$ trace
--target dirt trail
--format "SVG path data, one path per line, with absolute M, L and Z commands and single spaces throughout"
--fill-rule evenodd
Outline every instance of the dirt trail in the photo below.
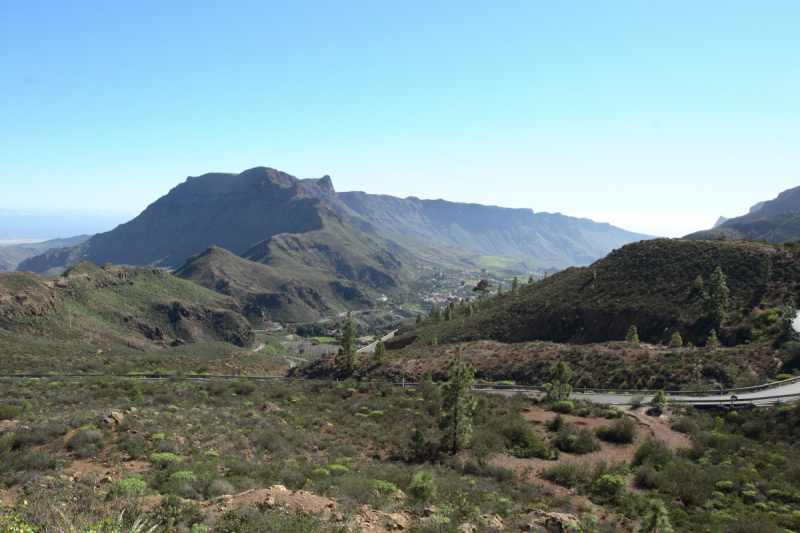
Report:
M 582 504 L 590 500 L 571 490 L 544 479 L 539 475 L 541 471 L 566 462 L 587 463 L 592 464 L 601 460 L 610 463 L 630 463 L 640 443 L 649 437 L 661 440 L 671 449 L 690 446 L 689 437 L 673 430 L 670 426 L 666 417 L 655 418 L 642 413 L 629 411 L 626 413 L 639 423 L 639 430 L 632 444 L 626 445 L 619 445 L 602 442 L 602 450 L 584 455 L 561 453 L 558 460 L 549 460 L 534 458 L 522 459 L 504 454 L 497 455 L 489 463 L 493 465 L 513 469 L 522 480 L 548 488 L 560 496 L 570 498 L 570 512 L 576 513 Z M 545 423 L 555 418 L 557 413 L 534 408 L 523 410 L 522 415 L 533 427 L 534 432 L 542 439 L 546 439 L 547 433 Z M 573 415 L 561 415 L 564 421 L 592 430 L 610 424 L 611 420 L 599 418 L 585 418 Z M 595 503 L 598 515 L 603 522 L 621 519 Z M 627 522 L 626 527 L 630 529 L 634 525 Z

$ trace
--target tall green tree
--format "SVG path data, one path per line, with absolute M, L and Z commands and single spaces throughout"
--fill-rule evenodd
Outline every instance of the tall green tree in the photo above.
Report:
M 529 276 L 528 284 L 532 284 L 534 283 L 534 279 L 532 275 Z
M 472 304 L 469 304 L 467 307 L 467 311 L 466 313 L 468 317 L 470 317 L 474 315 L 474 308 Z
M 420 315 L 419 313 L 416 319 L 416 324 L 420 324 L 422 321 L 421 313 Z
M 569 382 L 571 379 L 571 370 L 563 360 L 559 360 L 551 369 L 550 383 L 548 389 L 548 399 L 552 401 L 561 401 L 568 400 L 572 391 L 572 387 Z
M 446 321 L 450 321 L 452 318 L 452 308 L 449 306 L 447 306 L 444 311 L 443 316 L 443 320 Z
M 783 306 L 781 314 L 781 335 L 787 335 L 794 331 L 794 322 L 797 317 L 797 309 L 793 300 L 789 299 L 789 301 Z
M 356 339 L 357 335 L 354 321 L 350 312 L 348 312 L 346 321 L 343 327 L 343 334 L 337 364 L 342 370 L 351 371 L 357 364 L 357 356 Z
M 658 499 L 651 499 L 648 506 L 648 511 L 643 522 L 641 532 L 644 533 L 674 533 L 674 530 L 669 521 L 669 516 L 666 508 L 662 500 Z
M 433 322 L 436 323 L 440 322 L 441 318 L 441 311 L 439 307 L 435 305 L 434 305 L 431 310 L 429 315 L 429 319 Z
M 717 337 L 716 332 L 714 329 L 712 329 L 706 343 L 706 347 L 709 348 L 716 348 L 720 346 L 720 343 Z
M 387 351 L 385 346 L 383 342 L 379 340 L 375 346 L 374 359 L 375 364 L 383 364 L 387 362 Z
M 512 294 L 515 295 L 518 293 L 519 285 L 518 278 L 515 276 L 513 279 L 511 289 Z
M 484 296 L 489 293 L 493 285 L 487 278 L 482 278 L 478 283 L 472 290 L 475 292 L 479 292 Z
M 709 287 L 708 291 L 703 293 L 700 302 L 700 310 L 703 315 L 715 323 L 719 324 L 725 319 L 730 302 L 729 295 L 729 290 L 726 284 L 726 277 L 722 272 L 721 268 L 717 267 L 709 279 Z
M 462 360 L 462 346 L 458 346 L 454 357 L 448 364 L 446 368 L 448 379 L 441 387 L 442 403 L 439 420 L 439 427 L 443 433 L 442 443 L 454 454 L 461 448 L 469 443 L 472 432 L 472 417 L 476 404 L 476 400 L 471 391 L 475 383 L 475 369 L 471 363 Z
M 637 329 L 635 325 L 631 325 L 625 339 L 625 341 L 634 343 L 638 343 L 639 339 Z
M 675 332 L 672 336 L 670 341 L 669 343 L 669 347 L 674 348 L 678 347 L 682 347 L 683 343 L 682 338 L 679 332 Z
M 766 256 L 762 263 L 760 275 L 761 275 L 761 281 L 762 285 L 766 288 L 770 281 L 772 274 L 772 261 L 770 256 L 766 254 Z
M 501 283 L 498 287 L 497 294 L 497 296 L 502 296 L 503 294 L 503 287 Z

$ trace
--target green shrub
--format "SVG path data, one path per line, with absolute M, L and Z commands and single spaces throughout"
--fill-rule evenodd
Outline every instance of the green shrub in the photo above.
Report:
M 545 423 L 548 430 L 554 432 L 558 432 L 562 428 L 565 422 L 563 418 L 560 414 Z
M 596 430 L 597 436 L 601 439 L 610 442 L 621 444 L 629 444 L 633 442 L 637 432 L 637 424 L 633 419 L 626 417 L 627 418 L 615 419 L 609 426 L 601 427 Z
M 576 428 L 572 423 L 566 423 L 553 439 L 554 445 L 560 450 L 564 452 L 576 454 L 585 454 L 600 450 L 601 446 L 596 437 L 586 428 Z
M 80 458 L 88 458 L 93 457 L 103 449 L 105 445 L 105 435 L 103 431 L 96 429 L 82 429 L 71 438 L 69 442 L 69 446 Z
M 111 484 L 107 496 L 108 499 L 119 499 L 132 498 L 144 496 L 147 491 L 147 483 L 143 480 L 137 477 L 133 477 L 129 478 L 121 479 Z
M 159 467 L 164 468 L 182 461 L 182 459 L 176 455 L 168 452 L 162 453 L 154 453 L 150 455 L 150 462 Z
M 663 441 L 648 437 L 642 443 L 637 449 L 632 460 L 632 466 L 638 466 L 648 464 L 656 468 L 661 468 L 670 462 L 673 456 L 672 452 L 669 448 Z
M 436 481 L 434 475 L 426 471 L 421 471 L 414 475 L 408 489 L 408 495 L 413 499 L 421 503 L 427 503 L 435 500 L 437 492 Z
M 15 406 L 9 405 L 0 406 L 0 420 L 11 420 L 18 419 L 22 415 L 23 411 L 19 408 Z
M 570 414 L 574 412 L 574 405 L 571 401 L 564 400 L 553 403 L 550 408 L 553 412 L 565 414 Z
M 528 458 L 532 457 L 547 458 L 552 454 L 545 444 L 537 437 L 528 424 L 520 414 L 516 413 L 503 418 L 499 423 L 498 431 L 505 439 L 505 446 L 509 453 L 520 458 Z
M 597 497 L 604 500 L 608 500 L 616 498 L 623 490 L 626 484 L 624 478 L 619 475 L 607 475 L 602 475 L 592 484 L 592 493 Z
M 337 464 L 332 464 L 334 465 L 329 465 L 328 470 L 329 470 L 331 474 L 338 475 L 343 475 L 349 473 L 349 469 L 346 466 Z

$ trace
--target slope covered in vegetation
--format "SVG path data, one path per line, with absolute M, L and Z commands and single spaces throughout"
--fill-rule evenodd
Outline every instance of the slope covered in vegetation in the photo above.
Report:
M 101 267 L 85 262 L 72 267 L 60 277 L 44 277 L 28 272 L 18 272 L 0 275 L 0 328 L 34 337 L 43 337 L 56 340 L 89 342 L 100 340 L 145 350 L 172 345 L 205 341 L 222 341 L 249 347 L 254 340 L 252 328 L 235 310 L 239 306 L 234 300 L 172 276 L 163 269 L 141 269 L 121 268 L 111 265 Z
M 676 332 L 684 342 L 704 346 L 713 328 L 722 344 L 736 345 L 761 339 L 774 339 L 782 334 L 782 321 L 793 312 L 788 306 L 800 288 L 800 248 L 796 244 L 778 245 L 746 241 L 700 241 L 659 239 L 627 245 L 588 267 L 566 269 L 542 281 L 523 286 L 515 293 L 508 290 L 500 296 L 484 297 L 474 304 L 456 306 L 449 321 L 430 318 L 400 336 L 394 345 L 429 344 L 435 338 L 441 343 L 486 339 L 508 342 L 547 340 L 556 342 L 587 343 L 625 339 L 630 327 L 635 326 L 642 342 L 668 344 Z M 724 311 L 728 314 L 720 323 L 708 316 L 701 305 L 712 275 L 718 266 L 726 277 L 729 299 Z

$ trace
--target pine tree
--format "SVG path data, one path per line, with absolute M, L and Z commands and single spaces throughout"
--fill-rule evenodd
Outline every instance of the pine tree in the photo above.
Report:
M 761 270 L 761 283 L 765 289 L 768 285 L 772 275 L 772 262 L 771 258 L 768 254 L 762 263 Z
M 591 276 L 593 281 L 597 279 L 597 273 L 595 268 L 592 268 L 591 271 Z
M 492 287 L 492 283 L 488 279 L 484 278 L 479 280 L 478 284 L 472 289 L 475 292 L 479 292 L 483 295 L 488 294 Z
M 458 346 L 454 357 L 448 364 L 446 368 L 448 379 L 442 386 L 442 406 L 439 421 L 439 426 L 443 433 L 442 443 L 454 454 L 462 447 L 469 443 L 472 431 L 472 415 L 476 405 L 476 400 L 471 392 L 475 382 L 474 375 L 475 369 L 471 363 L 462 360 L 462 348 Z
M 532 275 L 530 275 L 529 278 L 528 283 L 529 285 L 534 283 L 534 279 Z
M 720 343 L 717 337 L 716 332 L 713 328 L 710 333 L 709 337 L 706 343 L 706 347 L 709 348 L 716 348 L 720 346 Z
M 435 305 L 431 309 L 430 313 L 429 318 L 432 322 L 437 323 L 441 320 L 441 312 L 439 307 Z
M 670 341 L 669 343 L 669 347 L 673 348 L 682 347 L 683 343 L 681 336 L 679 332 L 675 332 L 672 336 Z
M 699 292 L 702 292 L 703 288 L 703 280 L 701 275 L 699 275 L 695 278 L 694 285 L 694 289 Z
M 446 321 L 450 321 L 452 318 L 452 311 L 450 306 L 448 306 L 447 308 L 446 306 L 443 316 L 443 320 Z
M 416 324 L 420 324 L 422 321 L 421 313 L 420 315 L 419 313 L 416 320 Z
M 469 304 L 467 308 L 467 315 L 468 317 L 472 317 L 473 316 L 475 312 L 474 308 L 472 304 Z
M 788 303 L 783 306 L 781 317 L 781 335 L 787 335 L 794 331 L 794 322 L 797 317 L 797 310 L 793 301 L 789 299 Z
M 727 309 L 730 303 L 729 296 L 729 290 L 726 285 L 726 277 L 722 272 L 720 267 L 717 267 L 710 277 L 708 292 L 704 292 L 700 301 L 700 310 L 704 315 L 715 323 L 719 324 L 727 315 Z
M 631 325 L 625 339 L 625 341 L 634 343 L 638 343 L 639 339 L 636 326 L 635 325 Z
M 374 362 L 377 364 L 383 364 L 387 362 L 387 351 L 385 346 L 383 342 L 379 340 L 375 347 L 374 358 Z
M 438 338 L 435 336 L 434 336 L 432 341 L 431 342 L 431 346 L 436 347 L 438 347 L 439 343 L 438 342 Z
M 663 390 L 659 390 L 653 397 L 650 403 L 652 408 L 658 413 L 661 413 L 665 409 L 667 402 L 666 396 Z
M 503 288 L 501 283 L 498 287 L 497 294 L 497 296 L 502 296 L 503 294 Z
M 337 365 L 344 371 L 351 371 L 357 365 L 356 332 L 355 325 L 350 312 L 348 312 L 347 319 L 343 328 L 343 335 L 341 343 L 340 355 L 337 361 Z
M 572 391 L 572 387 L 569 383 L 571 376 L 571 371 L 563 360 L 559 360 L 557 364 L 552 367 L 551 372 L 550 382 L 548 390 L 548 399 L 554 402 L 568 400 Z
M 433 378 L 431 373 L 430 370 L 426 370 L 423 374 L 422 378 L 422 382 L 429 382 L 427 383 L 433 382 Z
M 642 525 L 641 533 L 675 533 L 669 521 L 668 513 L 662 500 L 658 499 L 653 499 L 649 501 L 648 512 Z
M 519 286 L 518 279 L 515 275 L 512 282 L 511 291 L 514 296 L 518 293 Z

